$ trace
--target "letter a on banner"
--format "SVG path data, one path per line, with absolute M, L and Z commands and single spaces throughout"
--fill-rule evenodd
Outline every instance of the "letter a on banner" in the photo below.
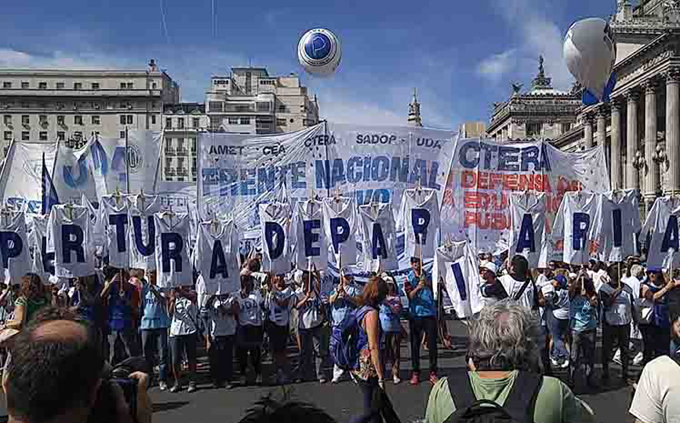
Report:
M 217 220 L 201 222 L 193 255 L 193 263 L 204 279 L 206 284 L 210 286 L 217 286 L 216 294 L 224 294 L 237 291 L 240 287 L 239 256 L 239 238 L 237 229 L 233 221 L 221 222 Z
M 156 235 L 155 248 L 157 279 L 158 286 L 162 288 L 182 286 L 189 286 L 193 284 L 193 270 L 188 258 L 189 220 L 188 213 L 163 212 L 155 214 L 155 227 Z
M 396 227 L 392 204 L 390 203 L 376 203 L 360 206 L 359 213 L 361 220 L 363 247 L 363 258 L 364 270 L 371 272 L 377 272 L 380 270 L 388 271 L 398 269 L 398 260 L 396 248 Z
M 259 210 L 261 225 L 261 232 L 263 256 L 263 271 L 272 272 L 276 274 L 281 274 L 289 272 L 291 267 L 289 239 L 290 234 L 292 213 L 290 205 L 287 203 L 275 202 L 267 204 L 260 204 Z
M 546 229 L 546 195 L 533 193 L 512 193 L 510 197 L 511 221 L 509 250 L 511 259 L 514 255 L 523 255 L 529 263 L 530 267 L 536 268 L 540 265 L 545 265 L 547 261 L 548 247 Z

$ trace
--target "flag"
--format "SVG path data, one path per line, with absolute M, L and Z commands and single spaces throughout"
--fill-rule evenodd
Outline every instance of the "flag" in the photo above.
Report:
M 45 159 L 45 155 L 43 152 L 42 163 L 42 215 L 48 215 L 53 205 L 59 204 L 59 198 L 52 179 L 47 168 Z

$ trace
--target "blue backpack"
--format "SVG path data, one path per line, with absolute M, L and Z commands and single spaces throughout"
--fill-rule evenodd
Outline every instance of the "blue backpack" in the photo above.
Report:
M 366 333 L 361 326 L 363 319 L 367 313 L 376 309 L 369 306 L 365 306 L 358 309 L 350 310 L 340 324 L 333 327 L 329 349 L 332 358 L 335 364 L 341 369 L 347 371 L 355 370 L 359 369 L 359 355 L 362 349 L 366 347 L 368 343 L 368 338 Z

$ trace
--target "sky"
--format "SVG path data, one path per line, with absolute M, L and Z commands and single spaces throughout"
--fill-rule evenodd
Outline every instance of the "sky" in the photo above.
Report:
M 405 125 L 413 88 L 417 86 L 424 126 L 451 130 L 466 121 L 489 121 L 493 103 L 506 100 L 511 92 L 510 82 L 521 82 L 528 88 L 537 71 L 539 54 L 544 56 L 546 70 L 556 88 L 569 89 L 573 80 L 562 60 L 562 38 L 573 21 L 588 17 L 608 18 L 615 10 L 617 0 L 443 0 L 439 1 L 367 0 L 273 2 L 266 0 L 238 2 L 222 0 L 51 0 L 5 1 L 0 19 L 0 68 L 11 68 L 144 69 L 150 58 L 155 58 L 161 68 L 180 84 L 181 101 L 204 102 L 211 76 L 228 74 L 230 68 L 249 65 L 266 67 L 270 74 L 285 75 L 294 72 L 302 75 L 303 82 L 319 99 L 322 118 L 333 122 L 378 125 Z M 297 42 L 305 31 L 318 27 L 330 28 L 341 40 L 343 56 L 337 73 L 328 79 L 308 76 L 297 62 Z

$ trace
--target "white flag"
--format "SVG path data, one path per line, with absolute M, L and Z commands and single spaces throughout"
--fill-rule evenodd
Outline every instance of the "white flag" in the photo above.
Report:
M 356 264 L 357 248 L 356 238 L 357 222 L 355 203 L 353 198 L 345 197 L 332 198 L 328 197 L 323 199 L 324 229 L 333 254 L 333 262 L 337 262 L 338 257 L 342 267 Z
M 483 302 L 480 287 L 479 267 L 476 258 L 471 249 L 468 241 L 460 241 L 439 247 L 436 252 L 436 257 L 433 275 L 436 284 L 443 283 L 458 317 L 470 317 L 482 310 Z

